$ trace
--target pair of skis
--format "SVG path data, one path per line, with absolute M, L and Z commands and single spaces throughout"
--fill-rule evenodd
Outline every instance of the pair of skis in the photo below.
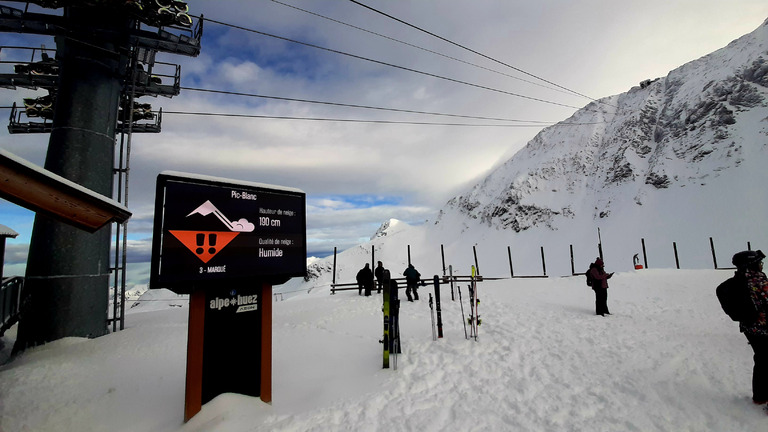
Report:
M 468 336 L 465 324 L 465 337 L 470 338 L 474 338 L 476 342 L 478 339 L 478 327 L 482 322 L 479 315 L 478 307 L 480 302 L 477 295 L 476 272 L 475 266 L 472 266 L 471 283 L 468 287 L 470 299 L 470 315 L 466 322 L 470 325 L 470 331 Z M 463 305 L 462 307 L 462 319 L 464 318 Z M 460 289 L 459 292 L 461 301 Z
M 391 279 L 390 271 L 385 269 L 383 273 L 383 328 L 384 332 L 382 341 L 383 345 L 383 368 L 390 368 L 390 357 L 393 368 L 397 371 L 397 354 L 401 353 L 399 335 L 399 303 L 397 282 Z
M 399 302 L 397 294 L 397 283 L 392 280 L 389 270 L 384 270 L 383 321 L 384 334 L 382 342 L 384 346 L 383 359 L 383 368 L 389 368 L 391 356 L 394 369 L 397 370 L 397 354 L 400 353 L 399 344 L 398 306 Z M 478 327 L 482 322 L 479 315 L 478 307 L 480 303 L 477 294 L 477 279 L 476 268 L 472 265 L 471 283 L 468 287 L 470 295 L 470 317 L 465 319 L 461 290 L 458 286 L 459 297 L 465 334 L 465 339 L 473 338 L 478 341 Z M 429 294 L 429 303 L 431 319 L 433 341 L 443 337 L 440 302 L 439 277 L 434 275 L 435 297 Z M 435 303 L 437 311 L 437 320 L 435 314 Z M 470 327 L 469 334 L 467 330 L 467 323 Z
M 431 313 L 432 325 L 433 341 L 443 337 L 441 305 L 440 296 L 440 282 L 439 277 L 436 274 L 433 279 L 435 295 L 433 304 L 433 298 L 430 292 L 429 305 Z M 436 319 L 435 316 L 435 308 L 436 310 Z
M 468 339 L 471 337 L 478 341 L 478 327 L 482 322 L 479 316 L 478 308 L 479 302 L 477 297 L 476 270 L 475 266 L 472 266 L 472 272 L 471 283 L 468 287 L 470 296 L 470 316 L 466 319 L 463 304 L 463 300 L 460 287 L 457 287 L 459 296 L 460 307 L 462 315 L 462 321 L 464 328 L 465 338 Z M 439 297 L 439 281 L 437 276 L 435 276 L 435 287 L 437 307 L 437 322 L 439 337 L 442 337 L 442 326 L 440 314 Z M 435 327 L 435 317 L 433 307 L 433 301 L 430 293 L 429 307 L 430 306 L 432 321 L 433 341 L 438 339 Z M 467 331 L 467 323 L 470 327 L 469 334 Z

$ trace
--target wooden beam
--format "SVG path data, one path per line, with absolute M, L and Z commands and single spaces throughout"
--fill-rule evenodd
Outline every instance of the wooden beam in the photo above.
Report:
M 125 207 L 113 200 L 88 189 L 3 150 L 0 150 L 0 197 L 28 209 L 42 213 L 86 231 L 93 232 L 112 222 L 122 223 L 130 218 L 131 212 Z

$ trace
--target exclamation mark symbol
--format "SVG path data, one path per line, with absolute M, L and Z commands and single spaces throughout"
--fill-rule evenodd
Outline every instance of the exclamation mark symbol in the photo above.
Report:
M 214 255 L 216 254 L 216 250 L 215 245 L 216 247 L 217 234 L 211 233 L 209 235 L 209 243 L 210 247 L 208 251 L 210 255 Z
M 205 252 L 203 247 L 205 243 L 205 234 L 203 233 L 199 233 L 197 234 L 196 235 L 196 243 L 198 247 L 195 249 L 196 254 L 201 255 Z

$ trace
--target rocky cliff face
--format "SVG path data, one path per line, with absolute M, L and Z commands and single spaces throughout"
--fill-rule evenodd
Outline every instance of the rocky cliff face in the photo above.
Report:
M 534 227 L 557 229 L 559 222 L 577 217 L 606 218 L 619 206 L 642 206 L 647 198 L 662 190 L 676 188 L 700 188 L 722 174 L 738 167 L 748 157 L 763 158 L 768 164 L 768 20 L 761 27 L 724 48 L 672 71 L 665 77 L 634 87 L 627 92 L 591 103 L 563 122 L 543 130 L 523 149 L 466 193 L 450 200 L 440 214 L 456 211 L 485 224 L 518 232 Z

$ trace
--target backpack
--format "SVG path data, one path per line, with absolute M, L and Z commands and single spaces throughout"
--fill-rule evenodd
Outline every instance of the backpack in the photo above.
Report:
M 591 263 L 588 269 L 585 273 L 586 279 L 586 285 L 591 287 L 593 284 L 593 278 L 591 274 L 591 271 L 594 265 L 595 264 Z
M 716 295 L 724 312 L 734 321 L 748 321 L 753 318 L 754 306 L 752 302 L 746 285 L 746 281 L 743 276 L 740 278 L 738 274 L 722 283 L 716 288 Z

